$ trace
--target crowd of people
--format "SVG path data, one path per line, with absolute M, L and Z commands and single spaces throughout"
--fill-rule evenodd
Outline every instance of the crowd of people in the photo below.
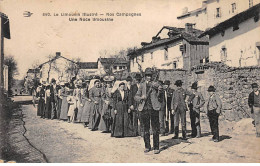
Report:
M 88 79 L 74 79 L 70 82 L 65 83 L 61 81 L 58 85 L 55 79 L 51 79 L 51 84 L 45 83 L 39 83 L 36 92 L 39 102 L 38 101 L 37 115 L 44 119 L 56 119 L 66 121 L 69 123 L 81 123 L 86 127 L 93 131 L 99 130 L 105 133 L 111 133 L 111 137 L 131 137 L 142 136 L 145 144 L 145 153 L 151 151 L 150 136 L 152 132 L 153 137 L 153 149 L 155 154 L 160 153 L 159 146 L 159 135 L 164 136 L 170 134 L 174 134 L 173 139 L 179 139 L 179 120 L 181 120 L 182 132 L 182 139 L 187 139 L 186 130 L 186 111 L 190 110 L 190 116 L 192 132 L 190 137 L 201 137 L 200 116 L 200 109 L 206 104 L 206 112 L 208 116 L 213 137 L 211 138 L 215 142 L 219 142 L 219 137 L 218 118 L 221 112 L 222 103 L 219 97 L 215 92 L 215 87 L 211 85 L 208 89 L 210 98 L 205 102 L 203 95 L 198 90 L 198 86 L 197 82 L 192 83 L 190 91 L 182 88 L 183 81 L 179 80 L 175 82 L 176 89 L 170 89 L 170 80 L 161 81 L 153 77 L 154 73 L 151 68 L 146 68 L 143 79 L 141 74 L 136 74 L 134 79 L 129 76 L 124 80 L 117 80 L 112 76 L 105 76 L 101 79 L 98 75 Z M 150 129 L 152 126 L 152 131 Z

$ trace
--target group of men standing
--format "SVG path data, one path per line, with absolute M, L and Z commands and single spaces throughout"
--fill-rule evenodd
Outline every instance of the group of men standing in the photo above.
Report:
M 174 133 L 173 139 L 179 139 L 179 122 L 181 119 L 182 133 L 182 139 L 187 140 L 186 127 L 186 111 L 190 110 L 190 115 L 192 132 L 191 137 L 201 137 L 200 116 L 200 109 L 206 103 L 202 95 L 198 90 L 198 86 L 197 82 L 194 82 L 191 87 L 191 91 L 186 90 L 182 88 L 183 82 L 180 80 L 175 81 L 176 89 L 174 90 L 170 88 L 170 81 L 166 80 L 163 82 L 156 79 L 152 80 L 153 73 L 151 69 L 147 68 L 145 71 L 145 79 L 139 86 L 134 98 L 136 103 L 137 109 L 140 113 L 140 121 L 143 127 L 144 133 L 143 137 L 145 145 L 145 153 L 146 153 L 152 150 L 150 142 L 150 124 L 151 124 L 153 136 L 153 149 L 155 154 L 160 153 L 159 146 L 159 135 L 163 136 Z M 215 92 L 214 86 L 210 86 L 208 90 L 210 97 L 206 104 L 207 104 L 207 114 L 209 118 L 211 130 L 213 135 L 212 140 L 217 143 L 219 140 L 218 118 L 221 110 L 222 105 L 221 101 L 219 97 Z

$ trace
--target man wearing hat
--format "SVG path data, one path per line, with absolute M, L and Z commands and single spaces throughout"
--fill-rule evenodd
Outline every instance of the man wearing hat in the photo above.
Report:
M 222 104 L 220 97 L 215 93 L 216 90 L 214 86 L 209 86 L 208 91 L 210 96 L 206 105 L 207 106 L 207 110 L 206 112 L 209 119 L 209 120 L 211 131 L 213 135 L 212 140 L 215 142 L 219 142 L 219 134 L 218 119 L 221 112 Z
M 160 89 L 160 85 L 155 81 L 152 82 L 151 78 L 152 78 L 153 73 L 151 69 L 152 68 L 146 68 L 145 73 L 145 81 L 141 83 L 135 96 L 135 102 L 136 100 L 139 104 L 138 105 L 138 109 L 141 113 L 141 118 L 143 123 L 144 131 L 144 135 L 143 137 L 145 145 L 145 151 L 143 152 L 147 153 L 152 150 L 151 149 L 150 138 L 150 122 L 152 127 L 153 133 L 153 147 L 155 155 L 160 153 L 159 148 L 159 134 L 160 130 L 159 117 L 159 112 L 161 108 L 162 102 L 162 97 L 163 93 L 158 89 Z
M 186 137 L 186 117 L 187 105 L 185 100 L 187 96 L 189 96 L 189 100 L 187 101 L 190 101 L 193 96 L 193 94 L 192 93 L 188 91 L 183 89 L 182 86 L 183 82 L 181 80 L 177 80 L 174 84 L 178 87 L 177 88 L 173 93 L 172 101 L 171 104 L 172 114 L 174 114 L 174 129 L 175 137 L 174 135 L 173 139 L 178 139 L 179 131 L 179 121 L 181 118 L 182 132 L 182 136 L 185 141 Z
M 142 78 L 140 74 L 136 74 L 135 78 L 136 82 L 136 83 L 130 86 L 128 101 L 129 108 L 131 116 L 132 123 L 133 121 L 131 128 L 132 126 L 133 130 L 134 136 L 137 136 L 139 133 L 141 136 L 140 130 L 138 130 L 138 117 L 139 113 L 137 109 L 137 103 L 134 99 L 135 96 L 137 92 L 139 87 L 140 87 L 140 83 Z M 131 78 L 127 79 L 128 80 L 132 82 L 132 78 L 129 76 Z
M 174 129 L 174 121 L 173 117 L 174 117 L 172 113 L 171 112 L 171 103 L 173 92 L 174 90 L 169 87 L 170 86 L 170 82 L 169 80 L 165 80 L 163 83 L 163 99 L 162 108 L 160 112 L 159 111 L 160 121 L 160 131 L 163 136 L 165 136 L 167 132 L 168 133 L 173 133 Z
M 204 105 L 205 101 L 201 93 L 197 91 L 198 87 L 198 83 L 196 82 L 194 82 L 191 87 L 192 91 L 192 92 L 194 95 L 192 99 L 191 98 L 191 103 L 189 105 L 190 110 L 190 114 L 191 126 L 192 132 L 191 136 L 193 137 L 197 137 L 197 138 L 201 137 L 200 117 L 200 108 Z
M 52 77 L 50 89 L 50 93 L 51 109 L 52 109 L 51 114 L 51 119 L 54 120 L 52 119 L 57 118 L 57 108 L 58 96 L 58 92 L 59 88 L 56 83 L 56 80 L 53 78 Z
M 256 127 L 256 136 L 259 137 L 260 137 L 260 92 L 258 86 L 258 84 L 256 83 L 254 83 L 251 85 L 253 90 L 249 95 L 248 100 L 248 104 L 251 109 L 251 113 L 253 114 L 255 127 Z

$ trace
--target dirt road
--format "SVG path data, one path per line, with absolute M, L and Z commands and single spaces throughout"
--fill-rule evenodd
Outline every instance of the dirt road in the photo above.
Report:
M 30 104 L 22 106 L 22 111 L 24 115 L 25 126 L 27 130 L 26 135 L 25 135 L 35 147 L 45 154 L 49 162 L 59 163 L 60 162 L 128 162 L 159 162 L 163 163 L 172 162 L 191 162 L 195 163 L 202 162 L 228 162 L 260 162 L 260 138 L 256 138 L 255 133 L 255 128 L 253 127 L 251 119 L 244 119 L 238 122 L 220 121 L 220 129 L 221 141 L 217 143 L 210 141 L 211 136 L 210 133 L 208 119 L 203 116 L 201 122 L 203 137 L 201 138 L 191 138 L 186 141 L 180 140 L 175 140 L 171 139 L 173 135 L 160 137 L 160 143 L 161 153 L 155 156 L 152 151 L 147 154 L 143 154 L 144 144 L 141 137 L 127 138 L 114 138 L 110 137 L 110 134 L 101 133 L 100 131 L 91 131 L 80 124 L 67 123 L 63 121 L 42 119 L 36 116 L 36 109 Z M 187 127 L 190 134 L 190 123 L 187 121 Z M 16 98 L 17 101 L 22 99 Z

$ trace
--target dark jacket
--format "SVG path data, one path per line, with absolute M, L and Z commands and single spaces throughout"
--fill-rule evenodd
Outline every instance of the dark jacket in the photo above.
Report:
M 51 102 L 56 102 L 57 100 L 57 98 L 59 87 L 57 84 L 55 90 L 52 84 L 50 87 L 50 98 Z
M 177 108 L 183 111 L 187 111 L 188 110 L 187 107 L 186 102 L 185 100 L 187 96 L 189 96 L 188 103 L 188 104 L 192 101 L 190 100 L 194 97 L 194 93 L 193 95 L 192 93 L 188 91 L 183 89 L 184 88 L 180 88 L 180 89 L 175 90 L 173 93 L 171 105 L 171 109 L 176 111 L 177 109 Z
M 150 97 L 153 109 L 158 111 L 161 110 L 162 102 L 162 92 L 163 91 L 157 90 L 161 88 L 156 89 L 152 88 L 150 95 Z M 142 101 L 141 97 L 144 96 L 147 98 L 149 97 L 147 93 L 147 86 L 146 82 L 142 82 L 140 85 L 140 86 L 134 98 L 138 103 L 138 110 L 141 111 L 144 109 L 145 101 L 142 102 Z
M 129 93 L 128 101 L 128 105 L 130 106 L 132 105 L 135 107 L 133 108 L 137 108 L 137 104 L 135 100 L 134 99 L 135 96 L 138 90 L 138 88 L 137 84 L 133 84 L 135 85 L 131 85 Z
M 248 100 L 248 104 L 251 109 L 251 113 L 253 113 L 254 99 L 254 91 L 252 91 L 249 95 Z

